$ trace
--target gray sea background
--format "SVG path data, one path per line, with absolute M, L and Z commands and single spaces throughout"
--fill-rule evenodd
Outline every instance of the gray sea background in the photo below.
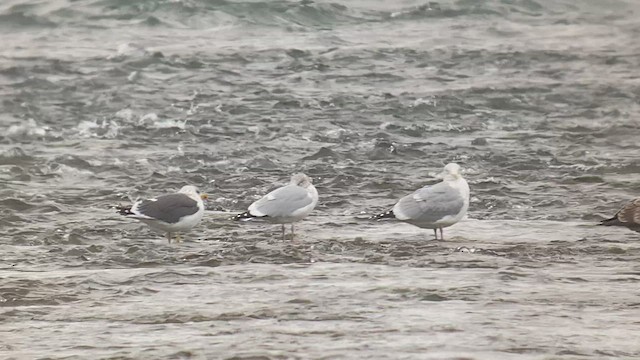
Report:
M 640 359 L 640 235 L 629 230 L 595 225 L 640 193 L 640 1 L 623 0 L 454 0 L 437 2 L 365 0 L 342 1 L 108 0 L 1 0 L 0 9 L 0 359 L 490 359 Z M 433 241 L 433 232 L 402 223 L 365 221 L 366 216 L 389 209 L 399 198 L 432 181 L 447 162 L 459 162 L 472 191 L 468 218 L 445 230 L 445 241 Z M 170 244 L 143 224 L 119 216 L 108 206 L 175 191 L 193 183 L 210 196 L 202 223 L 186 235 L 182 244 Z M 236 223 L 228 219 L 270 190 L 284 183 L 297 171 L 312 176 L 321 198 L 313 214 L 297 225 L 297 239 L 282 241 L 279 226 L 256 222 Z

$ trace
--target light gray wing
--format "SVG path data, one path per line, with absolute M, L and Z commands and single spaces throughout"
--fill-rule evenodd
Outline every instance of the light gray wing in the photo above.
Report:
M 400 199 L 393 209 L 396 218 L 403 220 L 417 220 L 425 222 L 435 222 L 448 215 L 456 215 L 464 206 L 464 199 L 460 192 L 445 183 L 439 183 L 432 186 L 426 186 Z
M 194 214 L 199 210 L 197 202 L 184 194 L 170 194 L 157 197 L 156 199 L 144 200 L 137 207 L 136 211 L 145 216 L 169 223 L 177 223 L 182 217 Z
M 289 185 L 279 188 L 269 193 L 259 200 L 250 205 L 249 209 L 249 213 L 254 216 L 283 217 L 287 217 L 292 216 L 293 212 L 306 206 L 310 205 L 313 201 L 307 190 L 299 186 L 290 183 Z

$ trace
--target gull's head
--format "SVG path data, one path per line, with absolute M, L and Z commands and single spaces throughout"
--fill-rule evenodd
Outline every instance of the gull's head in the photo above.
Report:
M 291 184 L 293 184 L 301 187 L 306 188 L 311 185 L 312 185 L 312 179 L 306 175 L 302 173 L 297 173 L 299 174 L 294 174 L 291 178 Z
M 456 180 L 462 177 L 461 174 L 461 170 L 460 166 L 456 163 L 449 163 L 444 167 L 443 172 L 438 176 L 446 180 Z
M 196 186 L 191 185 L 187 185 L 182 187 L 179 191 L 179 193 L 188 195 L 190 197 L 196 200 L 198 199 L 202 199 L 204 200 L 208 198 L 208 194 L 200 194 Z

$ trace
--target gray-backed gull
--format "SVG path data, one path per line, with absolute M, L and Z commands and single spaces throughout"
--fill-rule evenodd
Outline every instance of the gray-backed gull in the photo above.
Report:
M 436 240 L 438 239 L 437 230 L 440 229 L 440 239 L 443 240 L 443 228 L 451 226 L 463 218 L 467 211 L 469 204 L 470 189 L 466 181 L 460 174 L 460 166 L 455 163 L 449 163 L 444 168 L 443 172 L 439 175 L 443 180 L 437 184 L 423 187 L 415 192 L 400 199 L 391 210 L 371 217 L 372 220 L 395 219 L 423 228 L 433 229 Z
M 310 212 L 314 209 L 318 201 L 318 192 L 312 183 L 312 179 L 305 174 L 299 173 L 292 176 L 289 184 L 273 191 L 251 204 L 246 212 L 239 214 L 232 218 L 234 220 L 248 220 L 256 218 L 260 218 L 272 223 L 282 224 L 282 229 L 283 241 L 285 238 L 285 224 L 291 223 L 291 227 L 292 237 L 295 236 L 293 223 L 301 220 L 308 216 Z

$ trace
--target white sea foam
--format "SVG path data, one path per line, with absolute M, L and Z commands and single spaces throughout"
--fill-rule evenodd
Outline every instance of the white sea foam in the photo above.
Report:
M 9 126 L 5 133 L 7 137 L 14 139 L 29 139 L 40 138 L 44 137 L 47 133 L 48 128 L 43 126 L 39 126 L 35 120 L 30 117 L 27 121 L 20 124 L 16 124 Z
M 121 126 L 113 120 L 97 120 L 91 121 L 86 120 L 80 122 L 76 127 L 77 133 L 80 137 L 91 138 L 89 137 L 111 138 L 115 138 L 119 135 Z

